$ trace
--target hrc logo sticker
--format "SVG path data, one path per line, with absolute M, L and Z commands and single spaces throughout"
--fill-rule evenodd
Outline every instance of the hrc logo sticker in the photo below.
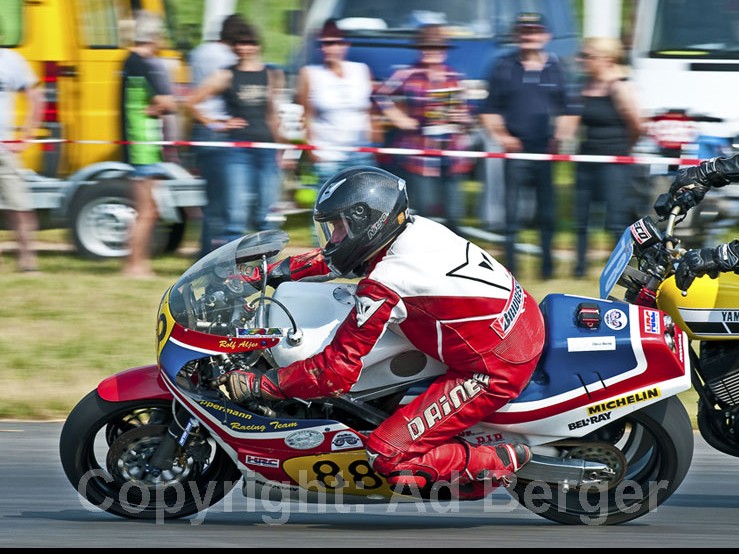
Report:
M 258 456 L 251 455 L 247 454 L 244 461 L 248 465 L 252 465 L 268 467 L 275 468 L 279 468 L 279 459 L 270 458 Z
M 644 319 L 644 332 L 651 334 L 660 334 L 661 332 L 659 314 L 659 312 L 652 310 L 645 310 L 643 315 Z

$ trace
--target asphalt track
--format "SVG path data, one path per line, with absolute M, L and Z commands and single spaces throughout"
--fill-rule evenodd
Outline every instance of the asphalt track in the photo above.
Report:
M 364 548 L 513 547 L 644 548 L 735 547 L 739 542 L 739 459 L 713 451 L 697 434 L 693 465 L 681 487 L 666 503 L 642 518 L 617 526 L 565 526 L 550 522 L 514 504 L 502 490 L 485 500 L 441 505 L 415 504 L 326 506 L 291 503 L 255 505 L 237 489 L 212 509 L 187 519 L 162 522 L 126 520 L 106 513 L 84 502 L 65 478 L 58 459 L 58 440 L 62 422 L 22 422 L 0 421 L 0 548 L 20 547 L 61 548 L 225 547 Z

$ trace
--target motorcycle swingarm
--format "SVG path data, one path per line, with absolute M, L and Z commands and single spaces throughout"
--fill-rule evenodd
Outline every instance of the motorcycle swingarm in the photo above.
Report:
M 534 454 L 531 461 L 516 473 L 516 479 L 524 481 L 535 481 L 559 484 L 564 492 L 572 488 L 596 485 L 611 481 L 616 472 L 605 464 L 577 459 L 564 459 L 536 454 Z

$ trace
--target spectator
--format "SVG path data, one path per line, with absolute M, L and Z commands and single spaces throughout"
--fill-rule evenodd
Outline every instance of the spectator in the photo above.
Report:
M 280 70 L 268 68 L 261 60 L 260 38 L 256 29 L 244 20 L 234 23 L 231 37 L 232 47 L 238 59 L 237 64 L 226 69 L 219 70 L 208 78 L 191 94 L 186 103 L 193 113 L 196 120 L 224 131 L 228 140 L 273 143 L 279 140 L 277 111 L 275 106 L 276 90 L 284 80 Z M 226 217 L 221 241 L 230 241 L 243 235 L 247 229 L 264 230 L 270 228 L 269 212 L 279 198 L 281 183 L 277 148 L 230 148 L 228 160 L 225 197 Z M 211 120 L 200 112 L 196 105 L 217 95 L 223 98 L 228 116 L 225 121 L 217 122 Z
M 226 220 L 227 184 L 228 174 L 226 170 L 230 151 L 225 147 L 200 145 L 195 148 L 195 161 L 205 184 L 207 202 L 203 209 L 200 256 L 205 255 L 224 242 L 223 238 Z M 236 23 L 243 20 L 239 14 L 233 14 L 223 19 L 218 36 L 206 36 L 206 40 L 190 52 L 190 64 L 193 90 L 197 88 L 219 69 L 224 69 L 235 65 L 238 59 L 231 46 L 233 41 L 231 36 Z M 197 119 L 192 122 L 191 140 L 201 143 L 224 141 L 224 132 L 218 130 L 229 117 L 226 111 L 225 101 L 221 95 L 213 95 L 196 106 L 201 118 L 210 122 L 206 125 Z
M 583 40 L 579 59 L 582 63 L 586 80 L 581 92 L 581 114 L 578 119 L 582 133 L 578 152 L 584 155 L 605 155 L 628 156 L 642 133 L 642 126 L 634 88 L 626 76 L 622 63 L 623 49 L 619 39 L 607 37 L 590 37 Z M 588 231 L 592 201 L 605 202 L 604 227 L 614 240 L 618 240 L 624 229 L 631 223 L 630 184 L 634 167 L 624 164 L 583 162 L 576 165 L 575 196 L 575 228 L 577 239 L 577 260 L 574 272 L 575 277 L 585 277 L 587 269 Z
M 0 143 L 0 200 L 9 219 L 10 227 L 13 231 L 18 245 L 18 270 L 28 273 L 39 273 L 38 261 L 33 244 L 33 237 L 38 228 L 38 220 L 31 201 L 31 197 L 21 172 L 22 166 L 20 155 L 28 146 L 28 142 Z M 38 79 L 25 58 L 13 50 L 0 48 L 0 141 L 15 139 L 15 94 L 23 92 L 28 104 L 25 120 L 18 136 L 19 140 L 32 139 L 39 122 L 44 102 L 43 93 Z M 2 27 L 0 24 L 0 43 L 3 37 Z
M 371 99 L 373 79 L 367 64 L 345 60 L 349 45 L 344 33 L 337 25 L 335 20 L 329 19 L 324 23 L 319 38 L 324 63 L 302 67 L 298 74 L 296 100 L 303 107 L 306 124 L 306 141 L 318 148 L 307 153 L 313 164 L 319 185 L 340 170 L 355 165 L 374 164 L 374 157 L 371 153 L 342 151 L 333 148 L 370 146 L 371 142 Z
M 161 174 L 162 149 L 161 145 L 141 144 L 146 142 L 163 140 L 161 117 L 176 111 L 171 82 L 164 64 L 157 58 L 163 37 L 163 22 L 157 14 L 143 10 L 137 13 L 134 44 L 129 49 L 129 54 L 123 64 L 121 86 L 122 137 L 124 144 L 124 160 L 135 168 L 131 174 L 137 217 L 130 231 L 130 251 L 122 272 L 130 277 L 141 278 L 153 276 L 150 257 L 151 240 L 159 215 L 153 193 L 157 176 Z
M 442 25 L 434 23 L 421 26 L 415 42 L 419 52 L 418 60 L 409 67 L 398 70 L 376 89 L 374 100 L 392 125 L 398 129 L 391 142 L 395 148 L 469 150 L 472 144 L 467 131 L 473 121 L 461 83 L 463 76 L 445 63 L 449 46 Z M 475 161 L 464 158 L 419 155 L 409 156 L 399 156 L 397 164 L 407 182 L 410 204 L 418 206 L 415 212 L 427 217 L 443 218 L 446 225 L 456 231 L 464 212 L 463 199 L 460 187 L 462 175 L 470 171 Z
M 482 109 L 481 118 L 486 129 L 501 145 L 505 153 L 556 153 L 560 143 L 571 136 L 573 107 L 569 103 L 564 69 L 555 54 L 547 51 L 546 46 L 552 38 L 542 14 L 525 12 L 518 14 L 514 28 L 519 47 L 513 52 L 500 58 L 495 65 L 489 79 L 490 95 Z M 536 187 L 536 221 L 540 228 L 542 256 L 541 277 L 546 280 L 553 276 L 552 245 L 555 227 L 556 197 L 553 185 L 551 162 L 538 160 L 506 159 L 504 164 L 506 221 L 505 253 L 507 265 L 513 274 L 517 272 L 515 248 L 521 221 L 518 211 L 519 197 L 524 187 Z
M 38 228 L 38 222 L 27 185 L 21 173 L 22 165 L 20 155 L 28 146 L 28 142 L 0 143 L 0 201 L 9 220 L 9 226 L 14 233 L 17 244 L 17 261 L 19 270 L 28 273 L 39 273 L 37 257 L 32 241 Z M 10 49 L 1 48 L 0 53 L 0 141 L 15 139 L 15 95 L 22 92 L 26 97 L 28 104 L 25 120 L 18 136 L 19 140 L 32 139 L 39 122 L 44 102 L 40 83 L 27 61 L 18 53 Z M 0 42 L 2 38 L 2 29 L 0 25 Z

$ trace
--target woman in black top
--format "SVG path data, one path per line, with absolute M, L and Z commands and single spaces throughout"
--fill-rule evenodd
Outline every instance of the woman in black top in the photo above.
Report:
M 629 156 L 633 146 L 643 131 L 635 93 L 632 84 L 626 77 L 624 69 L 620 64 L 622 57 L 622 45 L 618 39 L 607 37 L 584 38 L 579 56 L 586 78 L 581 94 L 580 135 L 579 153 L 585 155 Z M 593 201 L 603 202 L 605 211 L 604 226 L 615 241 L 630 222 L 632 210 L 629 191 L 632 169 L 631 165 L 620 163 L 578 162 L 576 169 L 575 194 L 575 228 L 577 239 L 577 261 L 574 272 L 576 277 L 584 277 L 587 269 L 587 252 L 591 205 Z
M 277 90 L 284 84 L 284 75 L 281 70 L 269 68 L 261 59 L 261 47 L 259 34 L 251 24 L 241 21 L 236 24 L 231 33 L 231 45 L 238 58 L 237 64 L 226 69 L 218 70 L 208 78 L 188 98 L 186 104 L 199 122 L 223 133 L 224 141 L 272 143 L 280 142 L 279 127 L 276 105 Z M 249 145 L 231 148 L 227 170 L 223 205 L 226 212 L 221 216 L 225 227 L 220 234 L 227 241 L 238 238 L 248 231 L 261 231 L 275 226 L 267 216 L 279 198 L 281 191 L 280 150 Z M 229 118 L 223 121 L 210 121 L 197 110 L 197 105 L 215 94 L 223 97 Z

